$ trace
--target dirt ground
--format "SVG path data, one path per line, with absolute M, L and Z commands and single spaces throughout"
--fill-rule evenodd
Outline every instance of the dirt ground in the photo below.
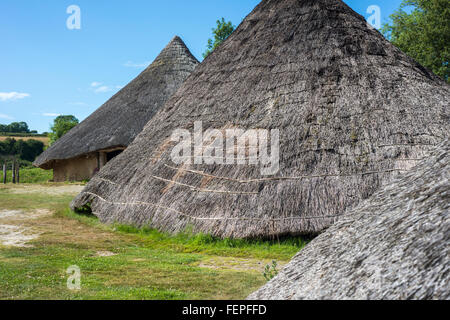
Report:
M 80 185 L 57 185 L 51 186 L 35 184 L 29 184 L 25 185 L 18 185 L 13 188 L 9 189 L 9 192 L 15 194 L 31 194 L 35 193 L 39 194 L 56 195 L 71 194 L 75 195 L 81 192 L 84 187 Z
M 40 235 L 30 228 L 23 225 L 25 222 L 31 220 L 38 219 L 38 218 L 51 215 L 50 210 L 36 210 L 31 212 L 27 212 L 19 210 L 0 210 L 0 243 L 5 246 L 26 247 L 28 242 L 37 238 Z
M 30 227 L 32 221 L 42 218 L 51 216 L 52 212 L 48 209 L 24 210 L 5 210 L 0 208 L 0 244 L 4 246 L 25 247 L 31 247 L 26 243 L 38 238 L 41 232 L 37 231 L 35 227 Z M 67 194 L 77 194 L 82 190 L 83 186 L 77 185 L 64 185 L 56 186 L 34 185 L 17 185 L 12 188 L 8 188 L 9 194 L 43 194 L 51 196 L 57 196 Z M 7 188 L 5 185 L 0 190 Z

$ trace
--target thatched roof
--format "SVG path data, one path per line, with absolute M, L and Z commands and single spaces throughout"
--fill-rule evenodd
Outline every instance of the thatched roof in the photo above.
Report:
M 450 254 L 449 250 L 450 234 L 450 142 L 446 142 L 429 158 L 379 191 L 355 209 L 351 210 L 334 225 L 314 240 L 294 258 L 278 276 L 257 292 L 251 295 L 250 299 L 416 299 L 450 299 Z
M 383 184 L 416 165 L 436 145 L 448 136 L 450 86 L 421 66 L 387 41 L 379 32 L 369 27 L 364 19 L 339 0 L 263 0 L 228 39 L 200 64 L 189 78 L 123 154 L 107 165 L 72 203 L 74 208 L 91 203 L 93 211 L 104 222 L 117 222 L 151 226 L 169 232 L 178 232 L 188 227 L 195 232 L 204 232 L 223 237 L 268 237 L 287 234 L 316 233 L 331 225 L 348 208 L 367 198 Z M 280 171 L 274 176 L 261 175 L 260 165 L 174 165 L 170 155 L 175 144 L 169 140 L 175 128 L 187 128 L 191 133 L 195 121 L 203 121 L 203 128 L 280 129 Z
M 50 169 L 52 160 L 59 160 L 68 159 L 100 150 L 118 147 L 127 147 L 141 131 L 146 124 L 164 104 L 186 79 L 199 63 L 180 38 L 176 35 L 150 66 L 91 115 L 65 135 L 36 159 L 33 165 Z

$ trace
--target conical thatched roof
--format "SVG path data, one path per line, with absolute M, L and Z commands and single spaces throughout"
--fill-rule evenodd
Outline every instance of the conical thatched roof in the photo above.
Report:
M 355 209 L 350 211 L 338 222 L 314 240 L 294 258 L 278 276 L 257 292 L 251 295 L 249 299 L 417 299 L 450 299 L 450 254 L 449 249 L 450 233 L 450 142 L 443 144 L 431 157 L 401 177 L 379 191 Z
M 77 208 L 91 202 L 93 211 L 103 221 L 149 225 L 172 233 L 188 228 L 196 232 L 205 232 L 222 237 L 268 237 L 276 235 L 318 232 L 336 221 L 345 209 L 368 197 L 384 183 L 400 173 L 413 167 L 449 133 L 449 86 L 392 45 L 377 31 L 369 27 L 364 19 L 339 0 L 263 0 L 228 39 L 203 62 L 157 115 L 148 124 L 132 145 L 101 172 L 71 204 Z M 262 175 L 260 165 L 175 165 L 170 156 L 175 145 L 170 139 L 174 129 L 187 129 L 192 133 L 195 121 L 202 121 L 204 130 L 209 128 L 223 130 L 229 128 L 280 130 L 280 171 L 271 176 Z
M 176 35 L 150 66 L 91 115 L 65 135 L 36 159 L 34 165 L 46 168 L 51 167 L 52 160 L 61 160 L 73 158 L 80 155 L 108 148 L 128 146 L 141 131 L 146 124 L 164 104 L 186 79 L 199 63 L 180 38 Z

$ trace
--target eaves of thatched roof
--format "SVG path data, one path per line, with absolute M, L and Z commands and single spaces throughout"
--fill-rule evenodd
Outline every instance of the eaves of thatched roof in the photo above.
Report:
M 186 79 L 199 63 L 180 38 L 176 35 L 158 56 L 153 63 L 149 66 L 136 78 L 87 118 L 60 139 L 35 160 L 34 165 L 39 167 L 50 168 L 52 161 L 74 158 L 84 154 L 88 154 L 96 151 L 118 147 L 127 147 L 141 131 L 145 125 L 157 112 Z
M 91 202 L 93 211 L 104 222 L 118 222 L 152 226 L 164 231 L 176 233 L 187 228 L 221 237 L 269 237 L 316 233 L 336 222 L 342 213 L 370 196 L 380 187 L 401 173 L 410 169 L 429 154 L 430 149 L 449 136 L 449 85 L 396 48 L 361 17 L 340 0 L 264 0 L 246 18 L 229 38 L 203 61 L 124 153 L 104 168 L 72 203 L 74 209 Z M 171 155 L 174 145 L 170 137 L 175 129 L 193 130 L 195 121 L 202 121 L 203 129 L 224 130 L 228 128 L 280 130 L 280 171 L 271 176 L 263 176 L 259 165 L 219 165 L 195 164 L 175 165 Z
M 427 159 L 411 170 L 377 192 L 368 200 L 348 212 L 334 225 L 315 239 L 292 260 L 278 276 L 258 291 L 251 295 L 250 299 L 276 300 L 295 299 L 380 299 L 387 300 L 410 299 L 433 299 L 446 300 L 450 298 L 450 254 L 449 250 L 450 234 L 450 145 L 448 141 L 442 145 Z

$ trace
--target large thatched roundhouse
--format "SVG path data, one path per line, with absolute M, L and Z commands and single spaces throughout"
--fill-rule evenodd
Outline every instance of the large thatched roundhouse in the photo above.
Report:
M 34 165 L 45 169 L 53 169 L 55 181 L 78 181 L 89 179 L 109 161 L 124 150 L 142 130 L 145 125 L 181 85 L 199 63 L 179 37 L 174 37 L 150 66 L 91 115 L 65 135 L 35 160 Z
M 450 88 L 446 83 L 403 53 L 367 24 L 365 19 L 339 0 L 263 0 L 230 37 L 199 65 L 189 78 L 144 129 L 129 148 L 105 168 L 72 203 L 73 209 L 89 205 L 101 221 L 150 226 L 173 233 L 186 229 L 222 237 L 270 237 L 278 235 L 316 233 L 331 225 L 348 208 L 354 206 L 399 174 L 412 168 L 449 134 L 449 108 Z M 254 152 L 247 146 L 231 149 L 231 156 L 244 164 L 206 164 L 200 156 L 211 148 L 196 147 L 193 154 L 184 156 L 188 161 L 180 165 L 172 158 L 178 142 L 172 141 L 174 129 L 187 129 L 183 132 L 193 133 L 198 121 L 204 129 L 218 129 L 213 133 L 218 135 L 232 129 L 279 129 L 279 171 L 269 175 L 261 171 L 261 165 L 249 164 Z M 201 142 L 195 134 L 191 141 Z M 277 141 L 275 133 L 269 142 Z M 220 153 L 215 153 L 215 157 L 221 161 Z
M 250 296 L 250 299 L 377 299 L 450 299 L 450 175 L 450 145 L 448 141 L 437 149 L 431 157 L 401 177 L 379 191 L 355 209 L 348 212 L 333 226 L 314 240 L 294 258 L 278 276 L 258 291 Z

